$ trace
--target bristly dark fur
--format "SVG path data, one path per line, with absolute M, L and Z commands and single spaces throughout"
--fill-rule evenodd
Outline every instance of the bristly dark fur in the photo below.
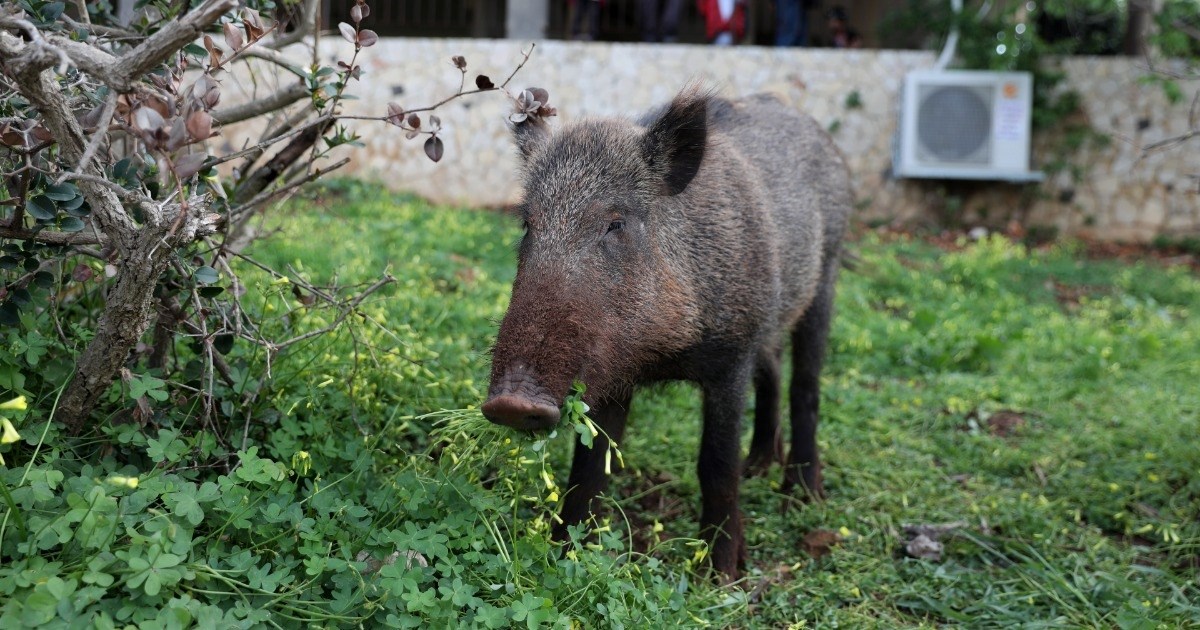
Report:
M 530 399 L 541 413 L 558 405 L 576 378 L 587 384 L 593 419 L 619 441 L 635 386 L 679 378 L 699 383 L 704 394 L 704 420 L 698 469 L 703 496 L 702 531 L 713 542 L 712 565 L 729 576 L 736 575 L 745 555 L 737 491 L 743 467 L 739 445 L 741 416 L 750 382 L 756 389 L 755 432 L 745 469 L 758 472 L 781 458 L 779 361 L 788 336 L 793 346 L 793 379 L 788 390 L 791 401 L 791 449 L 784 464 L 784 491 L 799 487 L 813 498 L 823 493 L 816 439 L 819 385 L 843 234 L 851 207 L 848 175 L 841 156 L 819 124 L 767 95 L 729 101 L 693 85 L 636 123 L 621 119 L 584 120 L 554 132 L 538 118 L 512 126 L 523 164 L 524 199 L 520 208 L 528 230 L 520 245 L 511 305 L 500 327 L 494 351 L 489 418 L 517 425 Z M 564 527 L 587 518 L 596 495 L 604 489 L 603 455 L 607 441 L 599 438 L 592 449 L 577 447 L 562 515 Z M 544 413 L 535 419 L 554 421 Z

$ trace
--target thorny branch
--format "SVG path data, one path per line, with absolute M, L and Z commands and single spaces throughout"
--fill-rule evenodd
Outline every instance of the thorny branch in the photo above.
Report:
M 58 246 L 89 245 L 103 245 L 107 241 L 83 232 L 74 232 L 42 231 L 0 226 L 0 238 L 28 241 Z
M 266 97 L 218 110 L 212 112 L 212 118 L 224 125 L 228 125 L 244 121 L 277 111 L 293 104 L 309 96 L 309 92 L 302 83 L 292 83 Z
M 106 136 L 108 126 L 116 111 L 118 99 L 116 92 L 109 92 L 106 98 L 99 118 L 96 124 L 96 128 L 72 174 L 79 175 L 92 161 Z M 63 183 L 69 174 L 65 174 L 58 179 L 57 183 Z
M 458 92 L 442 99 L 433 105 L 404 110 L 405 114 L 433 111 L 459 98 L 472 95 L 495 91 L 505 91 L 510 82 L 528 61 L 537 44 L 531 43 L 528 49 L 522 51 L 522 59 L 501 85 L 464 91 L 461 84 Z M 340 116 L 341 119 L 370 120 L 388 121 L 392 116 Z
M 303 5 L 297 8 L 301 19 L 301 26 L 288 33 L 278 35 L 269 45 L 270 49 L 280 50 L 294 44 L 302 42 L 314 33 L 317 20 L 319 5 L 319 0 L 305 0 Z
M 388 273 L 381 278 L 360 292 L 348 302 L 337 305 L 339 313 L 332 323 L 325 327 L 317 330 L 307 332 L 281 342 L 271 344 L 271 349 L 276 352 L 283 350 L 292 345 L 327 333 L 337 329 L 350 314 L 354 313 L 366 298 L 388 284 L 395 282 L 395 278 Z

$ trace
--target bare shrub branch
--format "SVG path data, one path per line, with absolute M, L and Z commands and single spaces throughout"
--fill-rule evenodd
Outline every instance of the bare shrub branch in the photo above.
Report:
M 314 286 L 293 273 L 286 274 L 307 307 L 336 309 L 330 325 L 278 342 L 268 339 L 237 297 L 241 284 L 231 263 L 247 240 L 244 228 L 257 212 L 349 162 L 331 159 L 335 147 L 357 144 L 358 137 L 340 122 L 356 118 L 389 121 L 411 137 L 426 136 L 426 153 L 433 159 L 441 158 L 440 120 L 433 114 L 422 124 L 416 113 L 432 112 L 455 99 L 493 91 L 508 93 L 507 86 L 530 58 L 531 46 L 499 86 L 480 74 L 468 91 L 465 58 L 451 59 L 461 78 L 457 92 L 431 105 L 372 117 L 345 116 L 340 105 L 351 83 L 364 80 L 358 57 L 379 40 L 361 21 L 370 14 L 365 0 L 356 0 L 353 22 L 338 28 L 355 46 L 351 59 L 327 67 L 315 58 L 319 2 L 311 0 L 293 6 L 299 19 L 288 33 L 260 19 L 254 0 L 206 0 L 193 8 L 186 2 L 154 4 L 151 21 L 133 30 L 88 13 L 86 3 L 75 0 L 75 18 L 60 11 L 30 16 L 11 2 L 0 6 L 0 174 L 6 219 L 0 227 L 0 238 L 29 242 L 33 257 L 14 274 L 0 269 L 0 302 L 15 288 L 25 289 L 38 274 L 80 255 L 103 261 L 103 277 L 95 278 L 91 267 L 77 264 L 79 281 L 103 282 L 103 308 L 91 315 L 95 333 L 78 356 L 71 380 L 62 393 L 56 417 L 74 434 L 85 428 L 97 403 L 120 375 L 139 363 L 171 374 L 179 369 L 179 338 L 198 342 L 193 354 L 205 364 L 204 387 L 187 386 L 204 396 L 205 422 L 214 422 L 213 387 L 235 387 L 234 370 L 214 344 L 230 335 L 268 349 L 268 357 L 335 329 L 370 296 L 392 281 L 389 275 L 368 286 L 347 289 Z M 253 58 L 298 77 L 266 94 L 222 105 L 222 82 Z M 269 119 L 258 142 L 222 152 L 210 139 L 231 124 Z M 315 52 L 311 67 L 294 64 L 283 47 L 304 43 Z M 148 413 L 152 403 L 142 396 L 134 413 Z M 241 159 L 232 175 L 218 165 Z M 151 344 L 140 343 L 154 323 Z M 230 287 L 213 284 L 223 274 Z M 87 39 L 67 34 L 86 31 Z

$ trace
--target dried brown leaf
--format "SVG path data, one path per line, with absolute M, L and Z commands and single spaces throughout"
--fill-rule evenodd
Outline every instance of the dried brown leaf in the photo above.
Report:
M 398 126 L 402 126 L 404 119 L 404 110 L 398 103 L 390 102 L 388 104 L 386 121 L 391 124 Z
M 186 127 L 191 137 L 197 140 L 205 140 L 212 136 L 212 116 L 205 111 L 201 110 L 197 110 L 190 115 L 187 119 Z
M 223 26 L 224 36 L 226 44 L 235 52 L 241 49 L 244 43 L 243 35 L 241 29 L 231 22 L 226 22 Z
M 210 59 L 209 63 L 210 67 L 215 67 L 220 65 L 223 53 L 221 49 L 217 47 L 209 34 L 203 37 L 204 46 L 210 55 Z
M 161 90 L 172 93 L 176 93 L 174 82 L 168 77 L 154 74 L 150 74 L 148 78 L 155 86 Z
M 1010 437 L 1020 432 L 1026 424 L 1025 418 L 1019 413 L 1007 410 L 1002 410 L 994 413 L 987 419 L 986 423 L 989 433 L 995 436 L 1002 437 Z
M 426 155 L 435 163 L 440 161 L 444 153 L 444 146 L 440 138 L 435 135 L 429 138 L 425 143 L 424 148 Z
M 835 531 L 819 529 L 808 532 L 805 536 L 801 544 L 802 549 L 811 557 L 815 559 L 819 559 L 829 554 L 833 546 L 837 545 L 841 540 L 841 536 Z
M 0 144 L 11 147 L 24 147 L 25 143 L 24 134 L 11 130 L 11 128 L 6 125 L 2 131 L 0 131 Z
M 243 22 L 246 28 L 247 34 L 251 43 L 255 42 L 265 35 L 267 30 L 257 10 L 247 8 L 243 12 Z
M 162 116 L 153 108 L 144 106 L 138 108 L 133 115 L 133 123 L 136 129 L 144 131 L 152 131 L 161 128 L 165 122 Z
M 217 83 L 209 75 L 205 74 L 198 78 L 194 83 L 192 89 L 192 97 L 198 99 L 202 99 L 209 88 Z
M 494 83 L 485 75 L 480 74 L 476 77 L 475 82 L 478 89 L 483 90 L 487 90 L 494 89 L 495 87 Z
M 415 129 L 419 129 L 421 126 L 421 119 L 417 114 L 413 113 L 409 114 L 406 121 L 411 128 Z
M 379 37 L 373 30 L 367 29 L 363 29 L 358 33 L 357 42 L 363 48 L 372 46 L 378 42 Z
M 537 99 L 533 92 L 527 89 L 521 92 L 516 99 L 516 113 L 529 115 L 535 113 L 541 107 L 543 103 Z
M 467 67 L 467 63 L 464 57 L 460 55 L 456 55 L 452 57 L 452 61 L 456 68 L 463 70 Z
M 133 106 L 130 95 L 126 94 L 120 94 L 117 99 L 117 104 L 116 113 L 118 117 L 128 120 Z
M 203 98 L 203 102 L 206 107 L 211 110 L 213 108 L 217 105 L 220 99 L 220 88 L 214 83 L 206 92 Z
M 137 424 L 143 424 L 150 420 L 153 416 L 153 411 L 146 396 L 140 396 L 135 400 L 136 405 L 135 409 L 131 415 Z
M 174 161 L 174 171 L 177 177 L 182 180 L 186 180 L 196 174 L 200 169 L 207 158 L 206 154 L 200 152 L 183 155 Z
M 78 263 L 72 271 L 72 279 L 78 282 L 85 282 L 91 279 L 94 275 L 94 270 L 89 266 L 83 263 Z
M 247 26 L 251 26 L 260 31 L 265 30 L 265 29 L 258 10 L 248 8 L 243 10 L 243 21 Z
M 532 95 L 535 102 L 537 102 L 539 107 L 542 105 L 547 104 L 549 99 L 549 95 L 547 90 L 540 88 L 534 87 L 527 90 Z
M 99 120 L 104 108 L 104 104 L 99 104 L 78 117 L 78 121 L 85 130 L 89 130 L 94 128 L 99 124 Z
M 302 304 L 306 306 L 311 306 L 316 303 L 316 296 L 309 294 L 305 294 L 297 285 L 293 284 L 292 287 L 292 291 L 295 298 Z
M 165 101 L 157 97 L 152 97 L 143 101 L 143 105 L 152 109 L 158 113 L 163 119 L 171 118 L 171 109 L 169 104 Z
M 185 121 L 181 118 L 174 118 L 171 122 L 170 132 L 167 134 L 166 149 L 169 151 L 176 151 L 189 143 L 188 133 Z

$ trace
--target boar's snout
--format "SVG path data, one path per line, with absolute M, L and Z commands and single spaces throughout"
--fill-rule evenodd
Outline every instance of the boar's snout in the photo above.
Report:
M 485 416 L 493 423 L 504 425 L 517 429 L 530 431 L 552 427 L 559 421 L 560 415 L 559 409 L 551 405 L 531 400 L 518 395 L 506 394 L 490 398 L 483 406 L 482 410 Z
M 503 376 L 493 384 L 488 400 L 484 403 L 481 409 L 484 415 L 489 421 L 521 430 L 534 430 L 552 427 L 560 420 L 560 412 L 558 406 L 547 389 L 541 385 L 535 376 L 524 370 L 512 369 L 505 371 Z

